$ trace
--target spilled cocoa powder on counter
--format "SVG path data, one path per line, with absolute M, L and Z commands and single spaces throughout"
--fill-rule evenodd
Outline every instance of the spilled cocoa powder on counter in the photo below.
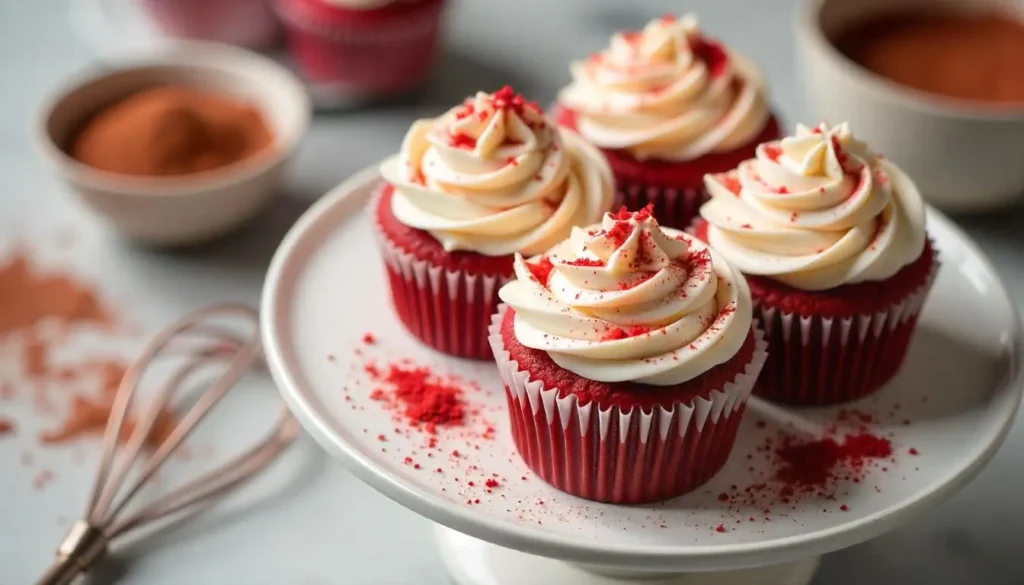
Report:
M 41 269 L 26 248 L 15 248 L 0 263 L 0 353 L 16 352 L 20 366 L 19 376 L 1 383 L 0 400 L 9 401 L 19 398 L 25 389 L 29 389 L 34 412 L 49 418 L 64 412 L 64 419 L 50 430 L 41 433 L 37 440 L 44 445 L 67 443 L 83 437 L 101 435 L 106 426 L 115 394 L 126 369 L 125 361 L 117 357 L 59 362 L 54 359 L 54 352 L 68 345 L 73 332 L 86 329 L 108 335 L 116 331 L 116 320 L 93 287 L 65 272 Z M 148 446 L 159 445 L 174 428 L 173 413 L 161 412 L 147 441 Z M 15 433 L 17 421 L 11 420 L 0 402 L 0 436 Z M 132 421 L 127 420 L 121 438 L 131 435 Z

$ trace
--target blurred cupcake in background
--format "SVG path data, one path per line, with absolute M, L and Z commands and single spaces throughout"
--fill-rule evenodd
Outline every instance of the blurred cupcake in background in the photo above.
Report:
M 271 0 L 142 0 L 143 6 L 157 25 L 165 34 L 179 38 L 221 42 L 258 49 L 268 47 L 277 41 L 280 30 L 279 21 L 273 10 Z
M 431 71 L 437 51 L 441 19 L 446 0 L 275 0 L 278 12 L 285 25 L 288 48 L 300 71 L 321 92 L 333 97 L 354 99 L 399 94 L 414 89 L 424 82 Z
M 571 65 L 573 82 L 559 93 L 555 117 L 559 123 L 576 131 L 605 152 L 617 179 L 617 203 L 635 210 L 653 203 L 655 216 L 663 226 L 687 229 L 706 197 L 702 175 L 729 170 L 753 155 L 757 144 L 779 138 L 779 124 L 771 111 L 765 83 L 755 65 L 704 35 L 694 16 L 677 17 L 667 15 L 650 22 L 642 31 L 615 33 L 608 48 Z

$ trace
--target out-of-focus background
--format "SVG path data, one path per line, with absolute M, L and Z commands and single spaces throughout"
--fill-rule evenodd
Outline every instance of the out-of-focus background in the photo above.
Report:
M 613 0 L 516 1 L 454 0 L 446 8 L 444 33 L 436 68 L 423 87 L 406 96 L 338 108 L 321 96 L 308 128 L 285 175 L 279 197 L 240 232 L 200 247 L 171 252 L 130 244 L 89 211 L 45 161 L 34 133 L 40 111 L 64 83 L 110 64 L 112 57 L 146 44 L 146 29 L 124 29 L 134 18 L 99 17 L 67 2 L 0 0 L 0 251 L 23 245 L 95 282 L 146 333 L 197 306 L 222 299 L 256 304 L 269 259 L 286 230 L 312 202 L 352 174 L 395 152 L 411 121 L 442 112 L 474 92 L 508 85 L 546 105 L 569 80 L 568 63 L 604 47 L 613 31 L 642 27 L 649 19 L 668 12 L 695 12 L 708 33 L 757 61 L 770 85 L 773 102 L 789 130 L 797 122 L 815 123 L 797 77 L 792 0 L 717 0 L 621 2 Z M 121 583 L 155 585 L 190 583 L 325 585 L 339 583 L 442 585 L 449 582 L 431 543 L 428 522 L 365 486 L 303 438 L 288 462 L 275 468 L 268 483 L 246 496 L 257 504 L 129 546 Z M 1012 585 L 1024 584 L 1024 561 L 1019 553 L 1024 511 L 1016 502 L 1024 476 L 1024 431 L 1017 427 L 993 462 L 971 486 L 939 510 L 879 539 L 826 556 L 815 585 L 904 585 L 910 583 Z M 79 509 L 91 475 L 89 444 L 43 450 L 33 443 L 34 431 L 48 423 L 34 420 L 29 410 L 0 402 L 0 409 L 13 408 L 26 429 L 10 439 L 0 439 L 0 584 L 27 583 L 36 577 Z M 993 260 L 1018 304 L 1024 303 L 1024 207 L 1009 204 L 995 213 L 955 217 Z M 132 1 L 75 0 L 114 13 Z M 231 421 L 208 439 L 230 441 Z M 265 389 L 261 405 L 272 403 L 272 391 Z M 44 466 L 54 477 L 37 482 Z

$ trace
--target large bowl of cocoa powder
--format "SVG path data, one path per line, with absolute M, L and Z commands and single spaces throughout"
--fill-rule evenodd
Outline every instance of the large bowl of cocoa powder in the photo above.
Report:
M 310 102 L 302 85 L 292 73 L 270 59 L 240 48 L 208 43 L 180 43 L 126 61 L 113 68 L 90 73 L 70 83 L 45 106 L 36 125 L 36 144 L 60 176 L 84 202 L 113 228 L 135 240 L 151 245 L 176 246 L 200 244 L 235 230 L 257 215 L 278 193 L 285 165 L 304 134 L 310 118 Z
M 881 154 L 903 167 L 916 181 L 926 199 L 951 213 L 989 211 L 1024 201 L 1024 2 L 1001 0 L 799 0 L 794 22 L 799 73 L 810 110 L 818 117 L 833 122 L 849 121 L 854 132 Z

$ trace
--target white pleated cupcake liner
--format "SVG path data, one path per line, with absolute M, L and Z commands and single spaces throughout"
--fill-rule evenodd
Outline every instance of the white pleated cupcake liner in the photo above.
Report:
M 491 319 L 499 304 L 498 290 L 511 278 L 471 274 L 464 271 L 454 271 L 418 258 L 395 245 L 381 230 L 376 218 L 378 195 L 372 199 L 370 210 L 375 233 L 386 268 L 393 305 L 400 320 L 411 333 L 427 346 L 452 356 L 481 360 L 492 359 L 487 330 Z
M 758 324 L 754 324 L 756 346 L 752 359 L 741 373 L 719 390 L 712 391 L 708 398 L 697 397 L 687 404 L 677 402 L 670 408 L 655 406 L 647 413 L 637 407 L 624 412 L 617 406 L 602 410 L 594 403 L 580 404 L 575 394 L 559 397 L 559 388 L 546 388 L 543 381 L 535 380 L 512 359 L 504 344 L 500 329 L 506 308 L 503 304 L 491 320 L 490 343 L 506 390 L 514 439 L 520 454 L 531 470 L 551 485 L 572 495 L 596 501 L 625 504 L 660 501 L 683 494 L 705 483 L 724 465 L 732 448 L 747 401 L 766 358 L 766 342 Z
M 795 405 L 824 405 L 848 402 L 868 395 L 882 388 L 898 371 L 905 357 L 918 319 L 941 264 L 933 247 L 935 257 L 926 282 L 900 300 L 877 312 L 840 317 L 804 316 L 779 310 L 754 300 L 755 315 L 763 325 L 767 336 L 770 355 L 755 390 L 756 395 L 775 401 Z

